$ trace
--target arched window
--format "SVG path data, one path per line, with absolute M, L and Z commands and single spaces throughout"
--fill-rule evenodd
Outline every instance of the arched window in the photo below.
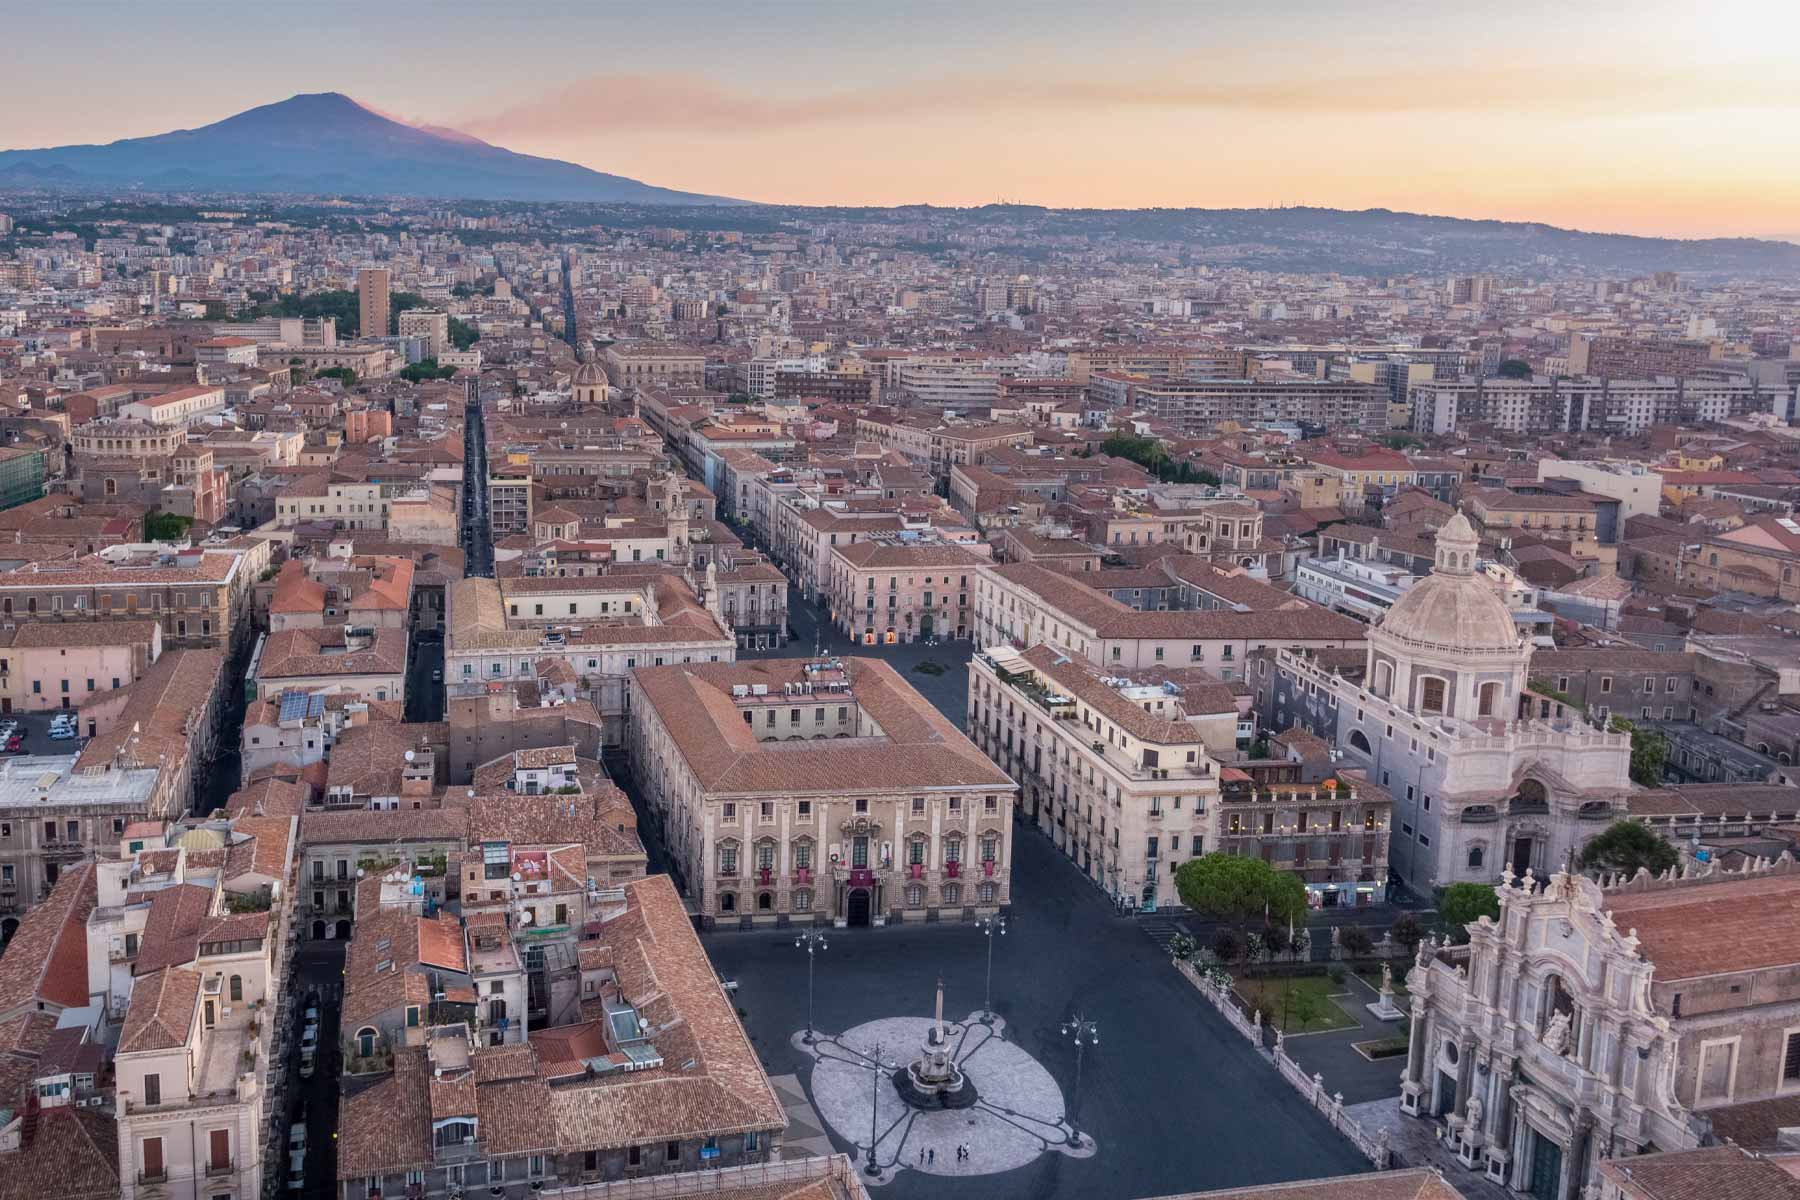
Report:
M 810 888 L 798 888 L 793 891 L 791 899 L 791 908 L 797 912 L 806 912 L 811 910 L 813 903 L 813 894 Z
M 736 911 L 736 900 L 735 893 L 729 892 L 722 892 L 719 898 L 719 907 L 721 912 L 728 913 L 732 913 Z
M 1353 730 L 1348 741 L 1351 747 L 1364 753 L 1372 753 L 1371 747 L 1367 737 L 1361 730 Z
M 358 1030 L 356 1037 L 359 1055 L 364 1058 L 371 1056 L 374 1052 L 378 1032 L 375 1028 L 366 1026 Z
M 942 895 L 943 903 L 948 906 L 960 905 L 962 901 L 961 884 L 949 883 L 942 886 Z
M 242 977 L 234 974 L 229 979 L 229 997 L 232 1002 L 241 1002 L 243 998 Z
M 1391 692 L 1393 671 L 1391 664 L 1385 661 L 1381 661 L 1376 664 L 1376 679 L 1375 694 L 1386 698 Z
M 1420 710 L 1425 713 L 1443 713 L 1445 709 L 1446 685 L 1442 678 L 1432 676 L 1422 677 L 1420 688 Z
M 1485 848 L 1479 844 L 1469 847 L 1467 866 L 1472 869 L 1482 868 L 1484 862 Z
M 1482 716 L 1494 716 L 1497 704 L 1500 688 L 1499 683 L 1489 682 L 1481 685 L 1478 691 L 1478 713 Z
M 991 904 L 995 902 L 997 895 L 997 885 L 990 882 L 984 882 L 978 886 L 977 895 L 979 904 Z
M 758 893 L 757 900 L 757 909 L 764 912 L 773 911 L 774 907 L 774 897 L 772 893 L 766 891 Z
M 924 887 L 918 884 L 910 884 L 905 891 L 905 903 L 907 908 L 922 908 L 924 904 L 925 891 Z

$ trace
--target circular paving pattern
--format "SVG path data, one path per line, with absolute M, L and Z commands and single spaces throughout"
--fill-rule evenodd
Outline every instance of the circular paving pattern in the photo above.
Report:
M 963 1022 L 945 1024 L 953 1058 L 978 1090 L 979 1100 L 969 1108 L 926 1111 L 907 1104 L 895 1087 L 891 1076 L 917 1056 L 933 1023 L 926 1017 L 894 1017 L 867 1022 L 837 1035 L 817 1034 L 815 1043 L 807 1045 L 804 1032 L 794 1034 L 792 1045 L 813 1059 L 810 1088 L 815 1111 L 843 1140 L 853 1143 L 865 1184 L 887 1183 L 905 1169 L 946 1176 L 978 1176 L 1016 1169 L 1051 1151 L 1084 1158 L 1095 1153 L 1091 1137 L 1074 1133 L 1067 1120 L 1063 1096 L 1054 1078 L 1025 1049 L 1004 1039 L 1004 1022 L 996 1018 L 991 1026 L 974 1014 Z M 875 1174 L 867 1172 L 872 1139 Z M 968 1158 L 958 1159 L 959 1145 L 968 1149 Z

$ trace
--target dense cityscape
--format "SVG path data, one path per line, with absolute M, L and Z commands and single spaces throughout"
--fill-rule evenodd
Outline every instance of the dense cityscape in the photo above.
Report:
M 1800 262 L 1791 242 L 1685 241 L 1336 209 L 807 208 L 673 191 L 406 125 L 324 92 L 201 128 L 283 151 L 292 128 L 392 140 L 322 186 L 209 147 L 203 172 L 162 139 L 0 153 L 0 1200 L 426 1200 L 643 1197 L 1366 1200 L 1702 1200 L 1800 1196 Z

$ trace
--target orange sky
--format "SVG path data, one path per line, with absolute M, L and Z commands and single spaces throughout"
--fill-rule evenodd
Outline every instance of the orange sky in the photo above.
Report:
M 1259 5 L 1202 0 L 665 0 L 657 5 L 587 0 L 508 6 L 470 0 L 314 0 L 315 19 L 224 0 L 90 0 L 41 8 L 9 27 L 8 95 L 0 145 L 18 147 L 108 140 L 197 125 L 297 92 L 342 90 L 384 111 L 467 130 L 514 149 L 559 157 L 664 186 L 778 202 L 844 204 L 1032 202 L 1065 206 L 1370 206 L 1648 234 L 1800 236 L 1800 86 L 1794 83 L 1800 0 L 1434 0 L 1289 0 Z M 195 64 L 170 88 L 169 61 Z

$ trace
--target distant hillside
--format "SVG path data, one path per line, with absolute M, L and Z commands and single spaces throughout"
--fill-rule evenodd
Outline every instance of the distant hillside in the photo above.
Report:
M 0 186 L 410 196 L 525 201 L 578 201 L 653 205 L 737 204 L 743 202 L 661 188 L 561 161 L 515 153 L 452 130 L 416 127 L 386 118 L 339 93 L 316 93 L 254 108 L 202 128 L 110 143 L 0 152 Z

